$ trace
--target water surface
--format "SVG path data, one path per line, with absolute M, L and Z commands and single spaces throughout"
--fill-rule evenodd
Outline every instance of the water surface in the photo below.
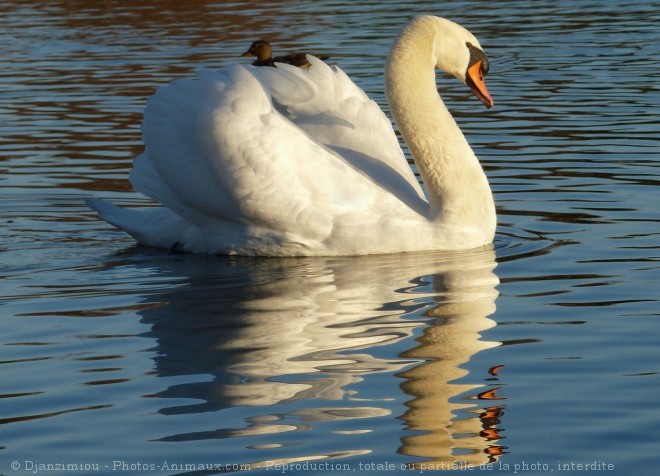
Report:
M 213 474 L 250 469 L 250 474 L 274 474 L 277 464 L 289 474 L 372 473 L 376 469 L 409 469 L 481 467 L 482 472 L 547 474 L 587 464 L 606 474 L 655 474 L 658 464 L 660 365 L 658 186 L 659 130 L 660 4 L 646 1 L 380 2 L 269 2 L 31 1 L 1 3 L 0 58 L 0 323 L 0 474 L 28 474 L 47 464 L 70 464 L 93 474 Z M 139 123 L 147 97 L 170 80 L 236 62 L 252 40 L 266 36 L 283 51 L 302 49 L 328 54 L 383 107 L 382 66 L 390 41 L 411 14 L 438 13 L 465 25 L 479 37 L 492 63 L 487 83 L 497 105 L 486 111 L 460 83 L 439 76 L 438 86 L 487 171 L 495 195 L 500 223 L 494 249 L 354 258 L 281 260 L 185 256 L 136 247 L 130 238 L 98 219 L 82 202 L 91 194 L 135 206 L 146 202 L 126 181 L 131 161 L 141 150 Z

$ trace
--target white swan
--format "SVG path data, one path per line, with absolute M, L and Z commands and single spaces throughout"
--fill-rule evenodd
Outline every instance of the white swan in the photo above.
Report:
M 435 66 L 467 84 L 488 108 L 493 102 L 482 80 L 489 64 L 476 38 L 463 27 L 440 17 L 422 16 L 412 20 L 394 42 L 387 60 L 385 79 L 387 98 L 394 118 L 424 182 L 428 199 L 409 167 L 388 118 L 343 72 L 309 56 L 312 68 L 305 70 L 286 65 L 270 68 L 235 65 L 219 72 L 201 72 L 198 79 L 177 80 L 159 89 L 148 102 L 142 127 L 146 151 L 136 158 L 130 177 L 134 188 L 163 205 L 139 210 L 124 209 L 94 198 L 87 203 L 106 220 L 126 231 L 144 245 L 204 253 L 283 256 L 304 255 L 351 255 L 426 250 L 472 249 L 493 242 L 496 218 L 492 194 L 482 167 L 436 91 Z

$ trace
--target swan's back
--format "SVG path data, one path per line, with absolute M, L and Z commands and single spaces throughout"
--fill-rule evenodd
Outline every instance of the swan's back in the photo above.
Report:
M 142 127 L 145 152 L 136 159 L 130 177 L 133 187 L 163 205 L 177 217 L 155 220 L 96 203 L 91 204 L 109 221 L 123 228 L 144 243 L 162 246 L 165 235 L 171 246 L 199 252 L 255 254 L 359 254 L 360 245 L 352 235 L 351 227 L 379 226 L 376 220 L 384 214 L 420 216 L 426 206 L 421 189 L 404 158 L 389 121 L 375 104 L 342 71 L 333 69 L 311 56 L 312 68 L 304 70 L 284 65 L 274 69 L 237 65 L 221 71 L 203 71 L 197 79 L 182 79 L 160 88 L 148 102 Z M 155 221 L 160 220 L 171 229 L 162 231 Z M 148 222 L 151 229 L 145 230 L 143 224 Z
M 333 68 L 315 57 L 308 55 L 308 59 L 313 66 L 308 71 L 286 65 L 279 65 L 278 70 L 264 69 L 254 72 L 272 94 L 274 102 L 286 107 L 280 111 L 316 140 L 325 145 L 336 150 L 347 151 L 364 155 L 389 166 L 415 189 L 420 197 L 424 196 L 420 186 L 405 158 L 389 118 L 384 114 L 376 102 L 372 100 L 338 67 Z

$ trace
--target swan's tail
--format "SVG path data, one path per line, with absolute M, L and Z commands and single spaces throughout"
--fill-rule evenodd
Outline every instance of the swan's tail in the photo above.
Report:
M 149 246 L 164 248 L 172 248 L 177 246 L 181 241 L 183 230 L 190 224 L 166 208 L 158 207 L 139 209 L 131 209 L 121 208 L 106 200 L 88 197 L 85 201 L 88 206 L 99 214 L 101 218 L 131 235 L 140 243 Z
M 129 210 L 124 210 L 105 200 L 96 198 L 86 198 L 85 201 L 88 207 L 97 212 L 101 218 L 118 227 L 125 228 L 120 224 L 122 221 L 122 215 Z

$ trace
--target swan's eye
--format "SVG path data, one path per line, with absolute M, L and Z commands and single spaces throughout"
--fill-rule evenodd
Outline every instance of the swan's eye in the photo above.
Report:
M 471 49 L 473 47 L 472 43 L 468 42 L 466 42 L 466 45 L 468 49 Z

